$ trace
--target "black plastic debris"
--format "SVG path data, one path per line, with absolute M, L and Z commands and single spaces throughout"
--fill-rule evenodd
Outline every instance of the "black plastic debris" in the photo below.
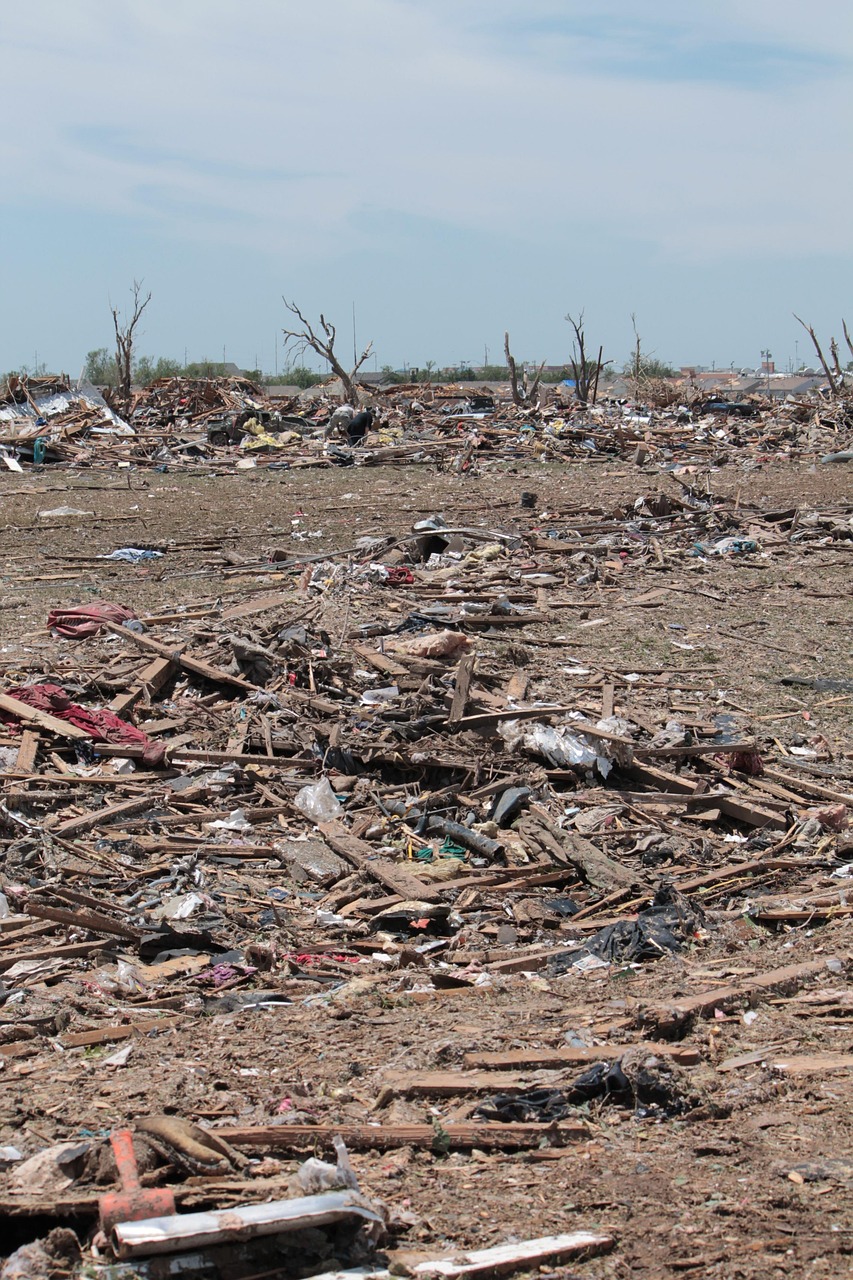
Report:
M 565 1118 L 572 1112 L 573 1108 L 565 1092 L 557 1089 L 543 1088 L 533 1088 L 520 1093 L 510 1094 L 498 1094 L 484 1100 L 474 1113 L 476 1117 L 503 1122 L 538 1123 L 555 1122 Z
M 567 972 L 583 953 L 589 954 L 609 963 L 639 962 L 658 959 L 665 954 L 679 951 L 700 932 L 704 918 L 674 887 L 670 881 L 664 880 L 660 884 L 650 907 L 639 913 L 634 921 L 623 921 L 607 926 L 591 937 L 575 952 L 561 954 L 546 968 L 551 977 Z

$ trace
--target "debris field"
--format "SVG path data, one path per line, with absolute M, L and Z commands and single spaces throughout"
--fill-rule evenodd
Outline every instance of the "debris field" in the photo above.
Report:
M 839 400 L 755 404 L 748 414 L 553 403 L 534 410 L 455 391 L 391 388 L 362 440 L 329 428 L 335 405 L 327 395 L 275 405 L 250 385 L 165 385 L 115 410 L 61 386 L 13 388 L 0 421 L 0 621 L 0 1213 L 5 1276 L 170 1276 L 442 1275 L 839 1277 L 853 1257 L 853 993 L 853 778 L 850 559 L 853 546 L 849 406 Z M 110 1195 L 124 1213 L 126 1160 L 138 1164 L 140 1202 L 171 1210 L 106 1218 Z

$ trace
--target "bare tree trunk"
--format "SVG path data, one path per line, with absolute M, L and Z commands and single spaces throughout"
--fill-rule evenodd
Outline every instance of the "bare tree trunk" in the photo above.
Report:
M 596 405 L 597 396 L 600 374 L 602 368 L 603 346 L 600 346 L 597 361 L 594 378 L 594 384 L 592 390 L 591 404 Z
M 639 404 L 640 398 L 640 383 L 642 368 L 641 345 L 641 339 L 636 326 L 636 318 L 633 312 L 631 317 L 635 340 L 635 347 L 633 365 L 635 392 L 635 404 Z
M 570 361 L 574 378 L 576 395 L 579 402 L 586 405 L 589 400 L 591 383 L 585 349 L 585 334 L 583 326 L 584 315 L 582 310 L 576 319 L 570 315 L 565 316 L 574 331 L 575 337 L 572 356 Z
M 332 371 L 342 384 L 344 399 L 356 407 L 359 402 L 359 393 L 355 381 L 358 371 L 373 351 L 371 341 L 349 371 L 343 366 L 334 351 L 336 327 L 320 313 L 320 332 L 316 331 L 304 316 L 296 304 L 284 298 L 285 306 L 298 320 L 302 326 L 301 330 L 283 330 L 287 346 L 303 354 L 306 349 L 311 349 L 328 363 Z
M 829 383 L 831 391 L 835 393 L 840 389 L 836 384 L 835 378 L 827 362 L 816 335 L 814 329 L 794 313 L 794 317 L 803 327 L 809 333 L 820 362 Z
M 852 340 L 845 320 L 843 318 L 842 322 L 844 335 L 848 348 L 850 351 L 851 357 L 853 357 L 853 340 Z
M 116 347 L 115 359 L 117 372 L 117 388 L 124 399 L 129 399 L 131 392 L 134 336 L 137 325 L 152 296 L 150 291 L 143 300 L 141 294 L 142 282 L 133 280 L 133 310 L 129 323 L 124 317 L 120 322 L 118 308 L 110 306 L 114 324 Z
M 511 387 L 512 400 L 515 405 L 521 405 L 524 400 L 523 391 L 519 388 L 518 379 L 518 374 L 516 362 L 510 351 L 510 342 L 509 333 L 505 331 L 505 343 L 504 347 L 506 363 L 508 368 Z
M 839 388 L 843 383 L 843 378 L 844 374 L 839 362 L 839 350 L 837 341 L 832 336 L 830 344 L 830 351 L 834 369 L 839 379 Z
M 534 402 L 538 403 L 538 394 L 542 376 L 546 362 L 543 359 L 538 368 L 534 380 L 528 394 L 528 399 L 530 403 Z

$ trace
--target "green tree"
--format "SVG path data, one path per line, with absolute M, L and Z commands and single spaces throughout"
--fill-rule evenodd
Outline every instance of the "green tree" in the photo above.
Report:
M 626 361 L 622 368 L 622 373 L 626 376 L 643 379 L 669 378 L 675 376 L 675 369 L 666 362 L 650 356 L 640 355 L 639 366 L 636 357 Z
M 143 356 L 134 361 L 133 380 L 136 385 L 143 386 L 150 386 L 154 381 L 164 378 L 186 376 L 184 367 L 180 361 L 167 357 L 159 357 L 155 359 L 148 356 Z
M 103 347 L 88 352 L 83 371 L 83 379 L 96 386 L 111 385 L 115 384 L 116 372 L 115 359 L 108 349 Z
M 383 365 L 381 369 L 382 381 L 384 385 L 404 385 L 409 381 L 409 377 L 408 373 L 395 370 L 391 365 Z
M 285 369 L 282 375 L 283 382 L 288 385 L 294 385 L 300 388 L 305 389 L 319 384 L 326 380 L 327 375 L 323 375 L 302 365 L 297 365 Z

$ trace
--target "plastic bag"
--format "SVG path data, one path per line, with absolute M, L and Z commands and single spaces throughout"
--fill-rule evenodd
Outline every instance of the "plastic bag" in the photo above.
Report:
M 330 821 L 340 816 L 343 812 L 343 808 L 336 797 L 327 778 L 324 777 L 316 783 L 305 786 L 297 794 L 294 801 L 295 806 L 306 816 L 315 821 Z

